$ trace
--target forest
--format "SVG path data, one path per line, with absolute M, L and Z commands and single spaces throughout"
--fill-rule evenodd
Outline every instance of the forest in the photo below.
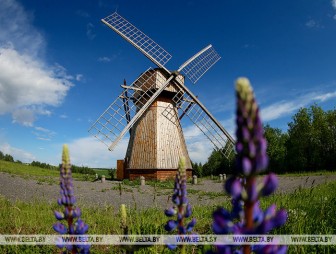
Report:
M 325 170 L 333 172 L 336 168 L 336 109 L 325 111 L 319 106 L 315 104 L 307 108 L 302 108 L 294 115 L 289 123 L 287 133 L 278 128 L 273 128 L 268 124 L 264 126 L 264 130 L 268 145 L 267 148 L 267 153 L 269 157 L 269 171 L 279 174 L 290 173 L 312 172 Z M 192 163 L 194 172 L 198 177 L 223 174 L 231 174 L 234 168 L 234 152 L 230 158 L 225 158 L 219 150 L 214 150 L 209 157 L 206 163 Z

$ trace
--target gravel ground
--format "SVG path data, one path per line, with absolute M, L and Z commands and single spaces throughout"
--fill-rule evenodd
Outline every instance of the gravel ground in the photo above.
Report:
M 105 181 L 105 183 L 97 182 L 78 181 L 74 180 L 75 194 L 78 201 L 78 205 L 97 206 L 112 205 L 118 208 L 122 202 L 129 206 L 139 209 L 153 207 L 165 208 L 171 206 L 170 196 L 172 193 L 172 189 L 159 189 L 155 190 L 153 186 L 141 186 L 133 187 L 123 184 L 121 196 L 118 182 Z M 39 180 L 27 179 L 6 173 L 0 172 L 0 194 L 10 200 L 21 200 L 25 201 L 44 200 L 51 202 L 55 202 L 60 196 L 58 182 L 58 178 L 50 178 L 44 181 Z M 199 184 L 195 185 L 188 184 L 188 196 L 191 204 L 196 205 L 200 204 L 203 205 L 218 204 L 226 199 L 223 192 L 223 184 L 218 181 L 212 180 L 202 180 Z M 332 181 L 336 181 L 336 174 L 334 175 L 308 176 L 279 176 L 279 183 L 278 192 L 292 192 L 300 186 L 303 188 L 307 188 Z

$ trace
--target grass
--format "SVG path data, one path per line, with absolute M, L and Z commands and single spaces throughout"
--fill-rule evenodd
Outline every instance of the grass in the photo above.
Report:
M 54 183 L 58 184 L 59 182 L 59 174 L 60 176 L 59 170 L 47 169 L 42 168 L 24 164 L 16 163 L 0 160 L 0 172 L 3 172 L 8 173 L 13 175 L 17 175 L 26 179 L 35 179 L 42 183 L 44 182 L 53 184 Z M 95 179 L 94 178 L 94 176 L 88 176 L 84 174 L 74 173 L 72 175 L 74 179 L 79 180 L 86 181 Z
M 110 174 L 108 174 L 112 171 L 111 170 L 105 169 L 92 169 L 100 176 L 105 175 L 106 177 L 110 177 Z
M 271 233 L 278 234 L 336 234 L 336 222 L 335 218 L 336 210 L 336 198 L 335 194 L 336 186 L 336 182 L 333 182 L 308 189 L 300 189 L 290 194 L 278 194 L 262 200 L 260 205 L 264 208 L 274 203 L 279 207 L 284 207 L 288 210 L 289 214 L 288 222 L 282 227 Z M 52 211 L 59 209 L 56 201 L 51 204 L 37 200 L 28 203 L 20 201 L 12 202 L 8 201 L 4 198 L 0 196 L 0 234 L 54 234 L 51 227 L 55 220 Z M 121 234 L 119 208 L 112 205 L 108 205 L 101 207 L 92 207 L 79 204 L 83 213 L 82 218 L 90 227 L 89 234 Z M 163 227 L 167 219 L 164 215 L 162 210 L 155 208 L 144 210 L 128 209 L 128 225 L 131 234 L 166 234 Z M 211 216 L 216 206 L 203 206 L 200 204 L 193 208 L 193 217 L 197 218 L 197 223 L 194 230 L 200 234 L 211 234 Z M 57 253 L 56 247 L 50 246 L 0 246 L 0 253 Z M 289 246 L 289 253 L 336 253 L 336 246 L 305 246 Z M 92 253 L 122 253 L 120 247 L 106 246 L 92 246 Z M 135 253 L 175 253 L 168 250 L 163 246 L 155 246 L 139 250 Z M 219 205 L 229 208 L 230 204 L 223 197 L 223 203 Z M 188 250 L 188 254 L 193 251 L 191 245 Z M 199 196 L 203 192 L 197 192 Z
M 336 182 L 332 182 L 307 189 L 300 189 L 290 194 L 278 194 L 261 200 L 261 206 L 265 208 L 274 202 L 279 207 L 285 207 L 289 214 L 288 222 L 282 227 L 271 232 L 275 234 L 336 234 L 336 198 L 335 194 Z M 38 200 L 31 202 L 25 202 L 19 201 L 11 202 L 0 196 L 0 234 L 54 234 L 52 227 L 56 220 L 53 215 L 53 210 L 59 209 L 55 199 L 52 204 Z M 120 224 L 119 209 L 112 204 L 101 207 L 95 207 L 78 204 L 82 211 L 82 218 L 90 227 L 89 234 L 121 234 Z M 161 209 L 153 208 L 144 210 L 128 209 L 129 231 L 133 234 L 166 234 L 163 227 L 167 220 Z M 49 185 L 58 184 L 59 171 L 39 168 L 22 164 L 0 161 L 0 172 L 7 172 L 13 177 L 19 176 L 25 179 L 37 179 L 38 184 L 45 184 Z M 198 190 L 188 189 L 189 194 L 198 195 L 199 201 L 193 209 L 193 215 L 197 220 L 195 231 L 201 234 L 211 234 L 211 216 L 216 206 L 202 206 L 203 197 L 217 198 L 222 196 L 222 206 L 229 209 L 230 205 L 224 193 L 212 192 L 206 192 Z M 58 253 L 57 247 L 52 246 L 0 246 L 0 253 Z M 336 253 L 336 246 L 302 246 L 289 246 L 289 253 Z M 155 196 L 170 195 L 174 185 L 174 181 L 146 181 L 146 185 L 155 187 Z M 127 192 L 139 189 L 140 180 L 133 181 L 125 180 L 119 185 L 100 190 L 104 192 L 115 189 Z M 92 253 L 122 253 L 122 248 L 113 246 L 92 246 Z M 154 246 L 146 249 L 140 249 L 135 253 L 175 253 L 162 246 Z M 285 176 L 301 176 L 324 175 L 324 172 L 306 174 L 289 174 Z M 74 179 L 85 180 L 85 175 L 73 173 Z M 188 247 L 188 253 L 195 253 L 192 247 Z M 198 251 L 202 252 L 201 246 Z

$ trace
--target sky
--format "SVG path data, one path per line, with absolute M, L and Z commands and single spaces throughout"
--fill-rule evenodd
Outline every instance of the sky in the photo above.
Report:
M 187 86 L 234 137 L 235 127 L 234 121 L 235 105 L 234 81 L 239 77 L 244 76 L 250 79 L 260 107 L 263 122 L 286 132 L 293 115 L 302 107 L 307 107 L 316 103 L 325 110 L 335 109 L 336 85 L 336 0 L 285 0 L 281 1 L 217 0 L 166 1 L 104 0 L 41 1 L 37 0 L 0 0 L 0 151 L 10 154 L 17 160 L 28 162 L 35 160 L 55 165 L 60 164 L 62 144 L 68 144 L 73 164 L 94 167 L 115 168 L 117 159 L 124 159 L 128 139 L 123 139 L 113 152 L 89 134 L 88 130 L 94 122 L 121 92 L 120 86 L 125 78 L 130 85 L 145 69 L 156 66 L 137 50 L 99 20 L 116 11 L 149 36 L 174 57 L 164 66 L 173 71 L 185 61 L 210 43 L 222 57 L 195 85 L 187 81 Z M 212 146 L 194 125 L 183 124 L 185 137 L 191 159 L 196 162 L 205 162 L 212 151 Z

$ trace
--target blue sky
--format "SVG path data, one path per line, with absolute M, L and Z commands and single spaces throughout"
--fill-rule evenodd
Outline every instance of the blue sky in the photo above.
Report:
M 186 60 L 201 49 L 211 43 L 223 58 L 195 84 L 187 83 L 189 87 L 230 133 L 234 133 L 234 113 L 235 109 L 234 82 L 240 76 L 249 77 L 262 110 L 262 120 L 272 126 L 286 130 L 291 117 L 300 108 L 316 103 L 326 110 L 335 108 L 336 88 L 336 0 L 256 1 L 229 0 L 218 1 L 145 1 L 111 0 L 89 1 L 77 0 L 71 1 L 1 0 L 0 9 L 0 150 L 13 155 L 15 159 L 27 162 L 34 160 L 55 164 L 60 163 L 62 144 L 68 143 L 73 164 L 97 167 L 115 167 L 116 160 L 124 157 L 127 140 L 123 140 L 112 153 L 105 146 L 87 133 L 93 122 L 121 92 L 120 85 L 125 77 L 129 84 L 143 71 L 154 65 L 138 51 L 102 23 L 100 19 L 116 11 L 138 27 L 174 56 L 166 65 L 167 69 L 175 70 Z M 192 160 L 204 162 L 212 150 L 211 146 L 194 126 L 185 125 L 185 135 Z

